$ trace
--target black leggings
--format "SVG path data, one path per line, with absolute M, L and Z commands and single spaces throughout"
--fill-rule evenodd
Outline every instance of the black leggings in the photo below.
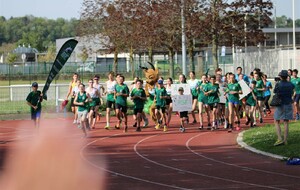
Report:
M 264 102 L 266 109 L 266 110 L 270 110 L 269 101 L 269 100 L 271 96 L 269 95 L 270 96 L 265 96 L 265 101 Z

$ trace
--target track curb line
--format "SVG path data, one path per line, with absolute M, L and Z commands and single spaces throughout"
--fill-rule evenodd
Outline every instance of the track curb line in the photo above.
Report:
M 254 148 L 246 144 L 243 140 L 243 135 L 245 131 L 243 131 L 239 133 L 237 138 L 236 140 L 239 146 L 240 146 L 245 149 L 255 153 L 258 154 L 270 157 L 281 160 L 283 160 L 287 158 L 279 155 L 278 155 L 262 151 Z

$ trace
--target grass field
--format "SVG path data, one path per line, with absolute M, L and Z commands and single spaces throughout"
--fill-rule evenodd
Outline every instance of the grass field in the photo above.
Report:
M 289 126 L 289 128 L 288 145 L 276 146 L 273 145 L 277 139 L 276 131 L 275 128 L 274 124 L 270 124 L 266 125 L 263 127 L 257 127 L 246 131 L 243 136 L 244 142 L 250 146 L 263 151 L 268 152 L 286 157 L 300 157 L 300 122 L 291 122 Z

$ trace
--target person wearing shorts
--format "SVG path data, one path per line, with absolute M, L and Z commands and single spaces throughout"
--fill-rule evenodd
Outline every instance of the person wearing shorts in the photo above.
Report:
M 39 128 L 40 124 L 41 110 L 42 108 L 41 103 L 43 99 L 43 95 L 42 95 L 41 91 L 38 90 L 38 84 L 37 82 L 33 82 L 32 85 L 32 90 L 28 95 L 26 99 L 27 103 L 27 105 L 29 105 L 31 109 L 31 118 L 34 122 L 34 126 L 37 128 Z
M 294 105 L 296 112 L 296 120 L 300 120 L 300 108 L 299 104 L 300 96 L 300 78 L 296 75 L 298 75 L 298 70 L 296 69 L 294 69 L 292 73 L 293 76 L 291 80 L 292 83 L 295 87 L 295 91 L 293 101 L 294 101 Z
M 191 90 L 192 98 L 192 109 L 191 113 L 193 118 L 193 122 L 191 123 L 196 124 L 197 122 L 195 112 L 197 106 L 197 102 L 198 96 L 197 86 L 199 82 L 199 80 L 195 78 L 195 73 L 194 71 L 190 71 L 189 75 L 190 79 L 186 82 L 189 84 Z
M 106 97 L 106 124 L 104 128 L 106 129 L 110 129 L 110 113 L 111 109 L 115 109 L 115 101 L 114 97 L 115 91 L 115 87 L 117 83 L 114 79 L 114 72 L 109 72 L 108 77 L 108 81 L 106 81 L 106 88 L 107 86 L 106 92 L 107 96 Z
M 209 83 L 205 86 L 204 91 L 205 96 L 207 96 L 208 104 L 210 108 L 211 109 L 209 109 L 212 114 L 212 121 L 213 119 L 212 127 L 211 129 L 213 130 L 218 129 L 218 121 L 217 123 L 218 117 L 218 103 L 220 102 L 219 95 L 219 84 L 216 83 L 216 79 L 215 75 L 212 75 L 210 79 L 210 83 Z
M 263 119 L 262 118 L 263 114 L 264 98 L 264 92 L 266 88 L 265 87 L 264 83 L 261 78 L 262 78 L 262 73 L 260 72 L 256 72 L 254 75 L 254 81 L 255 79 L 257 83 L 256 84 L 255 88 L 257 92 L 257 109 L 259 112 L 259 122 L 262 123 L 263 123 Z
M 163 121 L 164 123 L 163 129 L 165 133 L 167 130 L 167 125 L 165 109 L 166 111 L 166 105 L 167 93 L 163 83 L 163 80 L 158 80 L 158 87 L 155 88 L 155 97 L 154 97 L 156 101 L 155 108 L 155 115 L 158 121 L 158 123 L 155 127 L 155 129 L 159 129 Z M 162 115 L 162 119 L 161 117 Z
M 210 118 L 208 102 L 207 96 L 205 96 L 204 91 L 206 85 L 208 84 L 206 75 L 202 75 L 201 80 L 198 84 L 197 91 L 198 89 L 198 101 L 199 115 L 199 119 L 200 125 L 199 130 L 202 130 L 204 128 L 203 123 L 203 112 L 205 109 L 205 111 L 207 115 L 208 125 L 207 129 L 210 129 L 211 127 Z
M 274 89 L 274 93 L 278 93 L 281 100 L 281 105 L 275 107 L 274 118 L 275 125 L 277 136 L 277 140 L 274 144 L 274 146 L 277 146 L 285 144 L 286 146 L 288 143 L 287 141 L 289 129 L 289 120 L 293 120 L 293 107 L 292 103 L 293 103 L 292 97 L 294 93 L 295 86 L 290 82 L 287 79 L 289 75 L 288 74 L 287 70 L 282 70 L 279 74 L 281 81 L 276 84 Z M 281 120 L 283 120 L 284 126 L 284 134 L 282 139 L 282 137 L 280 123 Z
M 173 107 L 171 94 L 172 90 L 171 85 L 173 84 L 173 80 L 172 78 L 168 78 L 166 83 L 166 87 L 164 88 L 166 88 L 167 96 L 166 102 L 167 116 L 167 127 L 169 127 L 172 115 L 172 113 Z
M 246 106 L 250 107 L 248 108 L 250 109 L 246 109 L 246 114 L 247 120 L 245 124 L 248 125 L 249 125 L 250 122 L 250 127 L 254 127 L 255 110 L 257 102 L 256 96 L 257 92 L 255 87 L 256 85 L 256 81 L 254 80 L 252 80 L 250 84 L 251 93 L 249 93 L 246 97 Z
M 178 129 L 182 132 L 185 132 L 185 123 L 188 117 L 188 111 L 181 111 L 180 113 L 179 111 L 180 120 L 181 126 L 180 124 L 180 129 Z M 179 87 L 178 89 L 178 93 L 179 95 L 183 95 L 184 91 L 183 87 Z
M 87 123 L 88 105 L 90 100 L 89 93 L 88 95 L 85 91 L 85 86 L 84 84 L 80 84 L 79 88 L 79 92 L 78 93 L 75 97 L 74 101 L 74 105 L 77 105 L 78 107 L 78 119 L 80 119 L 80 123 L 78 127 L 81 128 L 84 134 L 84 137 L 88 136 L 87 135 Z
M 136 121 L 137 126 L 136 131 L 139 132 L 141 131 L 141 126 L 140 124 L 142 119 L 142 115 L 144 107 L 144 106 L 146 99 L 146 95 L 145 91 L 142 87 L 143 82 L 141 80 L 137 80 L 136 82 L 136 86 L 131 92 L 130 96 L 134 103 L 134 113 Z
M 242 90 L 241 87 L 238 82 L 236 82 L 234 74 L 230 74 L 228 83 L 229 82 L 225 91 L 225 96 L 227 93 L 228 97 L 228 103 L 229 115 L 228 128 L 228 132 L 231 132 L 233 128 L 235 114 L 238 120 L 237 122 L 238 126 L 237 125 L 236 130 L 240 130 L 240 118 L 239 114 L 238 109 L 240 103 L 239 98 L 239 94 L 242 94 Z
M 116 129 L 120 129 L 122 122 L 122 117 L 124 120 L 124 132 L 127 132 L 128 128 L 127 123 L 127 98 L 129 95 L 129 90 L 128 86 L 124 83 L 125 77 L 121 75 L 120 77 L 119 75 L 118 83 L 115 87 L 115 95 L 116 115 L 118 119 L 118 122 L 116 126 L 115 127 Z

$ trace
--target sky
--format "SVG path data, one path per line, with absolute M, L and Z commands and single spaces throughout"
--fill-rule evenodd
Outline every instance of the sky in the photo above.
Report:
M 14 17 L 21 17 L 27 15 L 32 15 L 38 17 L 43 17 L 51 19 L 63 18 L 68 19 L 75 18 L 79 19 L 81 7 L 84 0 L 0 0 L 0 16 L 3 16 L 7 18 Z M 279 16 L 285 15 L 289 18 L 292 18 L 292 0 L 273 0 L 274 3 L 276 3 L 276 15 Z M 300 9 L 300 0 L 295 0 L 295 7 L 296 13 L 295 15 L 296 19 L 300 19 L 300 11 L 296 11 Z

